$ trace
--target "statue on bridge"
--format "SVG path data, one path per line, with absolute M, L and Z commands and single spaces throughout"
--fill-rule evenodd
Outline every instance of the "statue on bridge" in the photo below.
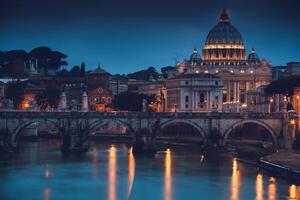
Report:
M 143 110 L 141 111 L 146 112 L 147 110 L 147 100 L 145 99 L 143 99 L 142 106 Z

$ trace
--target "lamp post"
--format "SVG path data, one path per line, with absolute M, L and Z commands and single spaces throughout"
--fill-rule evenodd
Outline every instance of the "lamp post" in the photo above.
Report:
M 271 106 L 274 101 L 275 100 L 271 97 L 269 101 L 269 113 L 271 113 Z
M 298 103 L 299 99 L 299 95 L 297 95 L 296 98 L 296 110 L 298 114 L 298 105 L 299 101 Z

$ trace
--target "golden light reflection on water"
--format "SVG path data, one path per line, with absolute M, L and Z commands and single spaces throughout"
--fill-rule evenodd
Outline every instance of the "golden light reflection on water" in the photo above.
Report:
M 128 161 L 128 186 L 127 199 L 129 199 L 131 191 L 132 191 L 133 181 L 134 183 L 135 169 L 135 159 L 133 153 L 133 148 L 132 146 L 129 150 Z
M 117 160 L 117 153 L 116 148 L 112 145 L 109 150 L 108 165 L 108 200 L 116 200 L 116 180 Z
M 268 192 L 268 200 L 276 200 L 277 198 L 277 186 L 276 179 L 274 177 L 270 177 L 269 179 Z
M 290 185 L 289 188 L 289 196 L 288 200 L 296 200 L 300 199 L 300 186 L 297 187 L 297 186 L 293 184 L 294 185 Z
M 165 161 L 165 168 L 164 185 L 164 200 L 172 200 L 172 167 L 171 150 L 169 149 L 166 150 Z
M 44 173 L 44 177 L 47 178 L 51 177 L 52 176 L 52 172 L 50 167 L 47 163 L 45 169 Z
M 50 200 L 51 198 L 51 189 L 47 187 L 46 186 L 43 190 L 43 200 Z
M 256 196 L 255 200 L 261 200 L 265 199 L 263 197 L 264 192 L 263 183 L 263 175 L 261 174 L 257 174 L 256 179 Z
M 232 164 L 232 169 L 231 186 L 231 200 L 237 200 L 241 199 L 239 197 L 240 181 L 240 174 L 238 168 L 238 164 L 236 158 L 234 158 Z

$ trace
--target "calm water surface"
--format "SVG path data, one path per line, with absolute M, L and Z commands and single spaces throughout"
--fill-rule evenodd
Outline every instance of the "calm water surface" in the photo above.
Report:
M 42 199 L 46 200 L 55 199 L 88 199 L 121 200 L 125 199 L 138 200 L 180 200 L 197 199 L 228 200 L 250 199 L 261 200 L 266 199 L 271 200 L 280 199 L 296 200 L 300 199 L 300 186 L 278 178 L 257 172 L 256 168 L 238 162 L 234 159 L 223 156 L 209 155 L 201 155 L 201 152 L 194 151 L 167 149 L 159 152 L 156 156 L 144 158 L 133 157 L 130 146 L 118 144 L 93 144 L 91 151 L 85 155 L 63 158 L 59 149 L 59 143 L 55 141 L 41 141 L 37 142 L 26 142 L 21 145 L 21 153 L 17 155 L 2 155 L 0 167 L 0 200 L 20 199 L 24 200 Z

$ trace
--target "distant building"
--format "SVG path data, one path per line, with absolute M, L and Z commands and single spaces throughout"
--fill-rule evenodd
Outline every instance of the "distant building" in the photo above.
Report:
M 102 111 L 111 110 L 112 97 L 112 93 L 108 90 L 104 88 L 99 86 L 99 87 L 91 89 L 88 90 L 88 94 L 89 100 L 90 109 L 93 110 Z
M 223 81 L 218 77 L 214 75 L 208 74 L 202 74 L 188 73 L 186 74 L 182 74 L 178 76 L 168 80 L 166 83 L 167 89 L 167 93 L 166 110 L 171 112 L 178 111 L 203 111 L 208 112 L 213 110 L 218 111 L 222 111 L 222 95 Z
M 202 74 L 218 76 L 222 81 L 223 88 L 222 89 L 222 97 L 223 109 L 227 110 L 232 107 L 236 107 L 235 111 L 237 112 L 239 107 L 247 103 L 247 91 L 256 91 L 256 88 L 269 84 L 272 80 L 271 64 L 265 60 L 259 58 L 254 49 L 252 49 L 250 54 L 247 57 L 246 51 L 242 37 L 240 33 L 230 22 L 228 15 L 225 10 L 224 10 L 219 19 L 218 24 L 211 29 L 207 36 L 202 52 L 202 56 L 198 53 L 198 49 L 196 47 L 190 58 L 183 61 L 177 65 L 177 75 L 184 74 L 199 74 L 199 77 L 206 77 Z M 174 69 L 170 68 L 168 74 L 174 73 Z M 181 99 L 176 101 L 181 103 Z M 187 104 L 188 109 L 190 109 L 189 104 Z M 192 94 L 187 95 L 192 97 Z M 196 102 L 197 105 L 200 102 Z
M 100 86 L 106 89 L 109 89 L 109 79 L 111 76 L 112 75 L 99 66 L 97 68 L 89 72 L 88 71 L 86 75 L 87 77 L 87 84 L 89 88 L 94 88 Z
M 114 98 L 114 96 L 124 92 L 128 91 L 128 79 L 126 77 L 116 76 L 111 76 L 109 79 L 109 89 L 111 92 L 113 96 Z
M 300 75 L 300 62 L 290 62 L 283 66 L 276 66 L 272 67 L 272 75 L 274 80 L 276 80 L 280 79 L 285 78 L 296 75 Z

